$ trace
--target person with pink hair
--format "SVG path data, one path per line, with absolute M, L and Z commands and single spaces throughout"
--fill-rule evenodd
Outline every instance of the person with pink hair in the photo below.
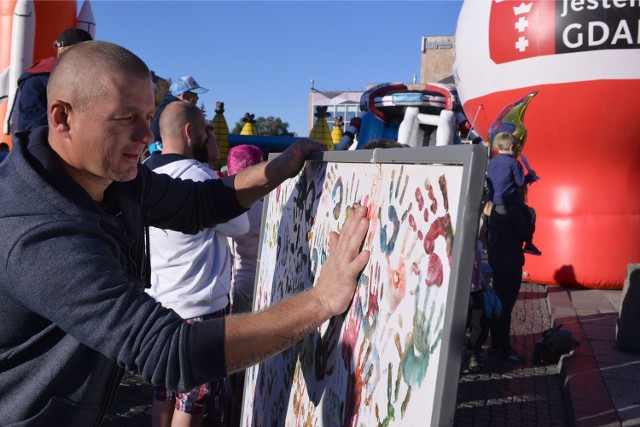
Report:
M 242 144 L 231 148 L 228 154 L 227 165 L 228 175 L 234 175 L 248 167 L 262 162 L 264 154 L 260 148 L 256 146 L 248 144 Z
M 232 313 L 244 313 L 252 311 L 254 289 L 263 205 L 263 201 L 259 200 L 246 212 L 249 220 L 249 230 L 246 234 L 229 239 L 229 244 L 233 257 L 232 280 Z M 231 147 L 228 154 L 227 163 L 228 175 L 234 175 L 247 168 L 263 161 L 263 152 L 257 146 L 246 144 Z M 239 426 L 242 402 L 242 389 L 244 382 L 244 372 L 239 372 L 231 375 L 230 380 L 232 389 L 231 406 L 231 420 L 230 427 Z
M 259 242 L 263 204 L 262 199 L 253 205 L 247 213 L 249 218 L 249 230 L 246 234 L 228 239 L 233 256 L 232 283 L 232 313 L 242 313 L 252 311 L 253 294 Z M 243 144 L 231 148 L 228 154 L 227 163 L 228 175 L 234 175 L 247 168 L 263 161 L 263 153 L 259 147 L 253 145 Z

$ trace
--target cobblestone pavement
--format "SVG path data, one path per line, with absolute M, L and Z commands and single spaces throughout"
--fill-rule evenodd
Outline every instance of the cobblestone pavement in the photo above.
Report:
M 457 405 L 454 421 L 455 426 L 568 426 L 563 401 L 561 376 L 557 365 L 539 366 L 532 363 L 533 347 L 540 338 L 542 330 L 552 327 L 552 321 L 547 304 L 545 286 L 523 282 L 521 290 L 512 315 L 512 344 L 516 351 L 527 358 L 525 363 L 519 364 L 493 359 L 486 349 L 483 356 L 486 361 L 483 370 L 477 374 L 465 373 L 465 361 L 463 360 L 458 390 Z
M 514 349 L 527 358 L 526 364 L 518 364 L 492 359 L 485 350 L 484 356 L 486 361 L 481 372 L 474 374 L 466 373 L 461 370 L 454 424 L 458 426 L 564 426 L 568 424 L 565 414 L 562 395 L 562 383 L 557 365 L 543 366 L 535 366 L 531 360 L 534 344 L 538 341 L 543 330 L 550 327 L 552 320 L 547 306 L 546 287 L 524 282 L 513 313 L 512 330 Z M 150 404 L 152 397 L 152 387 L 135 376 L 125 375 L 121 384 L 113 406 L 101 427 L 150 427 Z M 463 359 L 462 368 L 467 363 Z

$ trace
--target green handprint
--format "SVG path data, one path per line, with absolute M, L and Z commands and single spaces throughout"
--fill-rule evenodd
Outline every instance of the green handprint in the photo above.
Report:
M 427 318 L 428 292 L 423 302 L 421 309 L 419 306 L 421 287 L 417 286 L 415 292 L 415 311 L 413 321 L 413 327 L 407 334 L 405 338 L 405 351 L 402 350 L 402 345 L 400 341 L 400 336 L 397 332 L 394 337 L 395 342 L 401 361 L 403 378 L 408 387 L 408 391 L 403 403 L 403 407 L 406 408 L 410 395 L 412 386 L 420 386 L 426 375 L 430 360 L 430 356 L 436 349 L 442 338 L 442 324 L 444 313 L 444 307 L 440 306 L 438 317 L 434 321 L 434 316 L 436 308 L 434 300 L 429 310 L 428 320 Z

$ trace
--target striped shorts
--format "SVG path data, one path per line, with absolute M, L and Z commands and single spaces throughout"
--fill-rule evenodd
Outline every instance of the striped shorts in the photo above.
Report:
M 175 410 L 189 414 L 196 415 L 201 415 L 206 413 L 213 408 L 222 408 L 225 400 L 224 395 L 225 379 L 221 379 L 210 383 L 203 384 L 185 393 L 174 392 L 166 389 L 163 385 L 154 387 L 154 399 L 160 401 L 168 401 L 175 400 Z M 224 317 L 227 312 L 227 308 L 210 314 L 187 319 L 186 322 L 190 324 L 216 318 Z

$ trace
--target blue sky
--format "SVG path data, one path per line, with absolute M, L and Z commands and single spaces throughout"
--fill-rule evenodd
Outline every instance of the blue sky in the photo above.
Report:
M 344 90 L 364 90 L 368 83 L 397 82 L 411 83 L 415 73 L 419 78 L 421 36 L 453 35 L 462 1 L 115 1 L 93 0 L 91 4 L 96 22 L 96 38 L 120 44 L 140 56 L 156 74 L 169 79 L 189 74 L 211 91 L 201 96 L 199 104 L 204 103 L 208 118 L 213 118 L 216 100 L 225 102 L 225 116 L 230 128 L 247 112 L 260 116 L 276 116 L 289 123 L 289 130 L 307 136 L 307 114 L 310 80 L 314 79 L 316 88 L 323 91 Z

